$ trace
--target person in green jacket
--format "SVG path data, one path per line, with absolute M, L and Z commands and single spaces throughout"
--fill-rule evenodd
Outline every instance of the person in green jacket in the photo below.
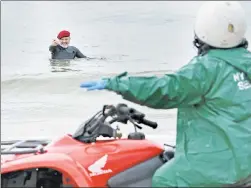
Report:
M 167 74 L 162 77 L 140 77 L 128 76 L 124 74 L 98 81 L 84 82 L 80 87 L 90 90 L 99 90 L 104 89 L 115 92 L 127 100 L 138 104 L 156 109 L 167 109 L 178 108 L 176 147 L 175 156 L 156 171 L 151 182 L 153 187 L 190 187 L 203 186 L 203 187 L 227 185 L 246 180 L 250 177 L 251 173 L 251 52 L 247 50 L 248 43 L 244 36 L 247 29 L 244 10 L 238 2 L 232 1 L 211 1 L 204 4 L 200 9 L 197 15 L 194 30 L 195 35 L 194 44 L 198 50 L 198 54 L 186 65 L 173 74 Z

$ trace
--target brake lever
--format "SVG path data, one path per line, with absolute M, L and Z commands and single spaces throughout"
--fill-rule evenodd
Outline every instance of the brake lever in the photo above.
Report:
M 142 122 L 142 119 L 136 119 L 135 121 L 139 124 L 143 123 Z
M 137 124 L 134 123 L 134 124 L 137 128 L 142 129 L 142 127 Z
M 135 127 L 135 132 L 137 132 L 136 127 L 140 129 L 142 129 L 142 127 L 135 123 L 131 117 L 128 118 L 128 119 Z

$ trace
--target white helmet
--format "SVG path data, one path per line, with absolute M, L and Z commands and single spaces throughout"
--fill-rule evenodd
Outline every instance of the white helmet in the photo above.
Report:
M 209 1 L 202 6 L 198 12 L 195 24 L 194 32 L 198 39 L 207 44 L 213 47 L 222 48 L 230 48 L 238 46 L 244 40 L 244 36 L 247 29 L 247 24 L 246 22 L 244 9 L 242 7 L 239 2 L 235 1 Z

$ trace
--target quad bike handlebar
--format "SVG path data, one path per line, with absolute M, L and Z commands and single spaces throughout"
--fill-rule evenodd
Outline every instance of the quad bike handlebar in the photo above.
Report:
M 113 105 L 104 105 L 102 110 L 100 111 L 91 118 L 86 122 L 83 124 L 81 124 L 77 131 L 72 136 L 78 140 L 80 140 L 86 142 L 94 142 L 98 136 L 111 137 L 121 137 L 118 133 L 118 129 L 111 128 L 111 124 L 118 122 L 125 124 L 129 121 L 134 125 L 135 131 L 133 134 L 135 138 L 139 139 L 140 137 L 144 137 L 143 133 L 139 133 L 137 132 L 137 128 L 142 129 L 142 127 L 138 124 L 143 124 L 155 129 L 157 128 L 158 124 L 155 122 L 145 119 L 145 114 L 140 112 L 133 108 L 129 107 L 126 104 L 120 103 L 115 106 Z M 113 118 L 109 121 L 105 121 L 109 117 Z
M 125 120 L 125 123 L 127 123 L 127 120 L 131 121 L 133 123 L 132 121 L 137 122 L 139 124 L 143 124 L 148 126 L 154 129 L 156 129 L 158 125 L 156 122 L 151 121 L 144 118 L 145 116 L 146 115 L 142 113 L 133 108 L 129 108 L 127 105 L 119 103 L 115 108 L 115 112 L 118 116 L 118 121 L 121 118 Z M 136 126 L 140 127 L 139 125 Z M 124 123 L 123 120 L 122 123 Z M 120 120 L 119 122 L 121 122 Z

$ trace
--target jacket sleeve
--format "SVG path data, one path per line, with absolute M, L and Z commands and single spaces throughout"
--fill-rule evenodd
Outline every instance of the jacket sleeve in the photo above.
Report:
M 49 51 L 53 53 L 56 49 L 57 46 L 50 45 L 49 47 Z
M 157 109 L 165 109 L 182 107 L 186 107 L 192 105 L 198 104 L 204 100 L 204 96 L 208 91 L 216 78 L 216 69 L 217 63 L 214 61 L 212 62 L 208 60 L 201 62 L 196 58 L 191 62 L 182 68 L 174 74 L 167 74 L 159 78 L 155 76 L 149 77 L 126 77 L 118 76 L 114 78 L 108 79 L 106 89 L 113 91 L 120 95 L 125 99 L 132 102 L 142 105 Z
M 76 57 L 79 58 L 87 58 L 87 56 L 86 56 L 80 52 L 80 51 L 77 47 L 76 50 Z

